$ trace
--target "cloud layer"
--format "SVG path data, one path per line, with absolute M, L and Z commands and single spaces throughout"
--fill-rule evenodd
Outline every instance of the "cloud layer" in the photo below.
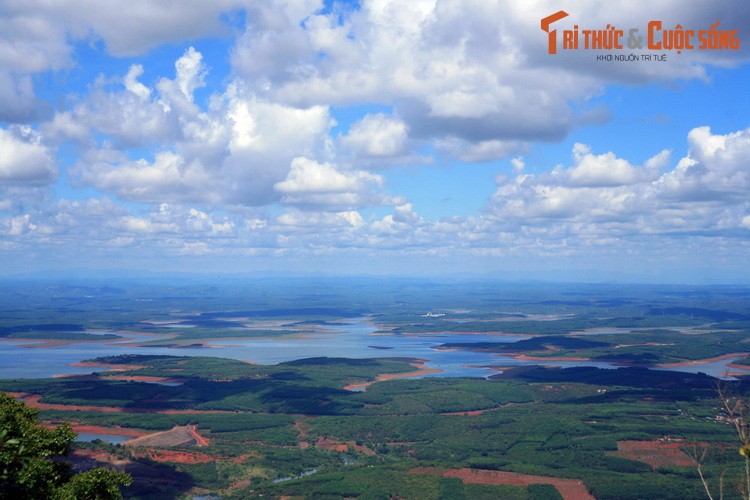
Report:
M 629 255 L 648 255 L 660 263 L 688 262 L 691 255 L 724 256 L 727 266 L 746 261 L 750 222 L 750 128 L 717 133 L 698 121 L 681 143 L 655 146 L 649 159 L 639 162 L 613 147 L 596 147 L 574 140 L 568 156 L 530 167 L 525 159 L 536 147 L 576 137 L 577 132 L 615 119 L 601 99 L 612 85 L 644 85 L 709 80 L 712 68 L 732 69 L 746 62 L 748 50 L 673 55 L 663 64 L 600 64 L 593 53 L 572 50 L 550 58 L 539 18 L 560 9 L 553 1 L 526 2 L 470 0 L 364 1 L 359 4 L 316 1 L 190 1 L 177 10 L 167 1 L 115 1 L 103 6 L 90 0 L 11 2 L 0 9 L 0 250 L 20 261 L 41 257 L 53 248 L 72 259 L 84 248 L 103 261 L 136 258 L 152 264 L 165 256 L 229 257 L 340 256 L 426 256 L 455 261 L 573 259 L 621 262 Z M 719 18 L 740 28 L 750 24 L 750 9 L 740 0 L 684 7 L 682 2 L 630 2 L 613 11 L 594 0 L 586 0 L 568 8 L 570 16 L 559 25 L 642 27 L 653 17 L 702 30 Z M 454 164 L 496 169 L 494 192 L 471 215 L 435 217 L 421 214 L 415 199 L 429 197 L 431 173 Z M 91 61 L 106 61 L 98 71 L 81 71 Z M 402 181 L 405 172 L 414 173 L 411 185 Z

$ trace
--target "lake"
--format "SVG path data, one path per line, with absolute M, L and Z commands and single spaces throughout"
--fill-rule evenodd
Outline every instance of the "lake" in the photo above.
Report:
M 210 356 L 250 361 L 261 364 L 271 364 L 311 357 L 344 357 L 348 358 L 403 357 L 425 359 L 427 367 L 443 371 L 425 376 L 438 377 L 465 376 L 486 377 L 495 373 L 489 366 L 516 366 L 538 364 L 566 367 L 589 366 L 604 368 L 616 368 L 613 363 L 586 361 L 541 361 L 519 360 L 511 356 L 465 350 L 437 350 L 432 348 L 445 343 L 460 342 L 514 342 L 528 337 L 490 334 L 373 334 L 379 329 L 364 318 L 350 320 L 345 324 L 327 325 L 318 332 L 279 338 L 230 338 L 208 341 L 210 348 L 166 347 L 146 347 L 131 345 L 136 342 L 163 339 L 167 336 L 149 336 L 123 335 L 123 340 L 111 342 L 82 342 L 58 346 L 29 347 L 43 342 L 0 341 L 0 378 L 48 378 L 56 375 L 83 374 L 100 371 L 95 368 L 69 366 L 84 360 L 104 356 L 128 354 L 139 354 L 185 356 Z M 681 367 L 680 371 L 701 372 L 721 377 L 731 359 L 718 362 Z

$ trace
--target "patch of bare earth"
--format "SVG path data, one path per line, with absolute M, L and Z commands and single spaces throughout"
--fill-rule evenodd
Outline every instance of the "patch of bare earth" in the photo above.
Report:
M 731 358 L 738 357 L 748 356 L 750 353 L 744 352 L 736 353 L 727 354 L 711 358 L 696 360 L 673 363 L 664 363 L 656 365 L 663 368 L 692 366 L 731 359 Z
M 158 462 L 183 463 L 193 464 L 196 463 L 207 463 L 212 461 L 216 461 L 219 457 L 214 456 L 202 453 L 177 451 L 173 450 L 158 450 L 148 449 L 146 450 L 132 453 L 133 457 L 140 458 L 146 458 Z
M 83 362 L 71 363 L 70 366 L 77 367 L 103 368 L 107 370 L 114 371 L 122 371 L 137 370 L 142 369 L 147 367 L 144 365 L 117 364 L 109 363 L 103 363 L 91 361 L 81 361 Z
M 581 480 L 522 474 L 512 472 L 464 468 L 460 469 L 445 469 L 429 467 L 412 468 L 408 473 L 417 474 L 428 474 L 446 477 L 455 477 L 461 479 L 465 483 L 493 485 L 505 485 L 528 486 L 532 484 L 550 484 L 558 490 L 565 500 L 595 500 Z
M 689 456 L 681 449 L 684 443 L 658 440 L 659 441 L 617 441 L 618 451 L 608 451 L 607 455 L 613 456 L 646 463 L 655 469 L 659 467 L 681 466 L 686 467 L 692 466 L 693 463 Z
M 442 372 L 444 370 L 438 369 L 427 368 L 423 362 L 409 363 L 418 370 L 412 372 L 389 374 L 382 374 L 377 376 L 375 380 L 372 381 L 350 384 L 344 387 L 345 390 L 358 390 L 369 386 L 376 382 L 384 381 L 403 378 L 420 377 L 420 376 Z
M 159 432 L 131 439 L 123 443 L 125 446 L 157 446 L 161 447 L 174 446 L 205 446 L 209 444 L 209 440 L 200 435 L 194 425 L 186 426 L 174 426 L 171 430 Z
M 315 443 L 315 446 L 320 449 L 331 451 L 346 452 L 351 448 L 360 453 L 371 456 L 376 454 L 374 451 L 363 445 L 357 445 L 354 441 L 340 442 L 328 437 L 319 437 Z
M 87 411 L 107 413 L 142 413 L 165 414 L 216 414 L 237 413 L 237 412 L 225 410 L 206 410 L 184 409 L 165 409 L 143 408 L 116 407 L 85 405 L 75 405 L 51 403 L 44 403 L 40 402 L 41 396 L 27 393 L 9 392 L 7 394 L 24 401 L 27 405 L 33 408 L 45 410 L 76 411 Z

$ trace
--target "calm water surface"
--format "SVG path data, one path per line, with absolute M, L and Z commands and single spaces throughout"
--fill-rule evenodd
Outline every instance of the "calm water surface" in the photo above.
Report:
M 84 433 L 83 433 L 78 433 L 75 441 L 82 442 L 91 442 L 97 440 L 99 440 L 113 444 L 121 444 L 128 440 L 133 438 L 133 436 L 128 436 L 113 434 Z
M 386 357 L 405 357 L 425 359 L 427 367 L 443 370 L 430 376 L 436 377 L 467 376 L 485 377 L 495 373 L 488 366 L 516 366 L 532 364 L 542 364 L 565 367 L 578 366 L 591 366 L 605 368 L 615 368 L 612 363 L 581 361 L 551 361 L 545 362 L 518 360 L 511 356 L 461 350 L 437 350 L 432 348 L 447 342 L 516 342 L 525 336 L 436 334 L 424 335 L 373 335 L 377 328 L 362 318 L 346 324 L 326 326 L 325 331 L 284 338 L 264 339 L 225 339 L 209 341 L 210 348 L 137 347 L 131 343 L 160 339 L 159 337 L 125 336 L 122 341 L 103 343 L 77 343 L 54 347 L 28 347 L 39 342 L 26 342 L 0 341 L 0 378 L 44 378 L 62 374 L 85 374 L 96 370 L 89 367 L 74 367 L 69 364 L 101 356 L 128 354 L 140 354 L 186 356 L 210 356 L 251 361 L 261 364 L 275 364 L 286 361 L 319 356 L 357 358 Z M 701 372 L 716 376 L 722 376 L 731 360 L 678 368 L 682 371 Z

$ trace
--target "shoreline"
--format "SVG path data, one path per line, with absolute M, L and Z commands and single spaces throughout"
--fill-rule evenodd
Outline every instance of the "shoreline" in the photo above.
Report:
M 750 355 L 750 353 L 746 352 L 739 353 L 731 353 L 719 356 L 699 360 L 695 360 L 672 363 L 662 363 L 654 365 L 661 368 L 682 367 L 699 365 L 714 362 L 720 361 L 737 357 L 741 357 Z
M 515 359 L 525 361 L 594 361 L 590 358 L 581 357 L 561 356 L 556 357 L 552 356 L 548 357 L 544 356 L 534 356 L 523 354 L 511 356 Z
M 436 368 L 427 368 L 424 362 L 412 362 L 411 365 L 418 369 L 417 371 L 399 373 L 383 374 L 378 375 L 375 380 L 350 384 L 349 384 L 342 388 L 349 391 L 355 391 L 359 389 L 366 388 L 375 383 L 383 381 L 405 378 L 417 377 L 425 375 L 444 372 L 444 370 Z

